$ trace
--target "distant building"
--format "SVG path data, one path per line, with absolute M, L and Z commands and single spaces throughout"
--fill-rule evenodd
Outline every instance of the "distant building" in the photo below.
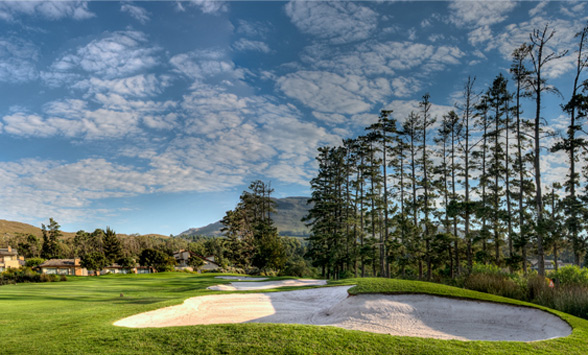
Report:
M 10 246 L 6 248 L 0 248 L 0 272 L 5 271 L 10 268 L 14 268 L 16 269 L 21 267 L 24 263 L 24 257 L 18 255 L 18 251 Z
M 74 259 L 54 259 L 48 260 L 41 264 L 37 268 L 44 274 L 66 275 L 79 276 L 88 276 L 88 270 L 80 265 L 80 258 Z
M 183 270 L 194 271 L 193 267 L 190 266 L 189 263 L 191 257 L 195 257 L 199 258 L 203 261 L 203 265 L 197 268 L 198 271 L 218 271 L 221 267 L 215 261 L 215 257 L 213 256 L 204 257 L 191 252 L 186 250 L 179 250 L 173 254 L 174 258 L 175 258 L 177 263 L 176 270 Z
M 138 274 L 153 273 L 154 269 L 150 267 L 140 266 L 138 264 L 133 267 L 124 267 L 115 263 L 115 264 L 106 267 L 101 270 L 99 274 L 110 274 L 108 273 L 117 274 Z
M 544 270 L 547 271 L 554 271 L 555 269 L 555 264 L 554 260 L 550 259 L 544 259 Z M 539 260 L 537 259 L 530 259 L 529 261 L 532 269 L 537 271 L 539 268 Z M 565 263 L 560 260 L 558 260 L 558 269 L 562 267 L 567 266 L 574 265 L 570 263 Z

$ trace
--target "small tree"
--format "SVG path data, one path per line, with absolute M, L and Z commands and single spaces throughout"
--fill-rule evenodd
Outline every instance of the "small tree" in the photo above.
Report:
M 142 266 L 149 266 L 154 268 L 160 272 L 166 271 L 175 265 L 175 259 L 161 251 L 152 249 L 145 249 L 141 254 L 139 259 Z
M 99 276 L 99 271 L 110 264 L 110 261 L 106 258 L 104 254 L 100 252 L 92 252 L 85 255 L 81 258 L 81 266 L 89 270 L 93 270 L 96 276 Z

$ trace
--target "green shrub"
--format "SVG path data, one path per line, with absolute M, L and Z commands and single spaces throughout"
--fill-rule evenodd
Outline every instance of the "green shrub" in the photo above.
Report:
M 40 277 L 40 282 L 56 282 L 57 280 L 57 275 L 51 274 L 41 274 Z
M 565 287 L 568 286 L 583 286 L 588 287 L 588 269 L 584 268 L 580 268 L 576 266 L 566 266 L 564 267 L 560 267 L 558 271 L 550 273 L 549 276 L 555 280 L 559 286 Z
M 26 260 L 26 264 L 24 264 L 28 267 L 33 268 L 41 264 L 46 261 L 45 259 L 41 258 L 30 258 Z

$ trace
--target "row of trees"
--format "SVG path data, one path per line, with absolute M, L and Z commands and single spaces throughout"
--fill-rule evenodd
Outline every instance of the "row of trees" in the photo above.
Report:
M 543 191 L 541 156 L 543 145 L 556 136 L 546 126 L 542 111 L 545 93 L 560 92 L 546 81 L 545 70 L 547 66 L 568 53 L 550 51 L 549 43 L 555 32 L 546 25 L 543 29 L 532 31 L 528 43 L 523 44 L 512 53 L 511 83 L 500 73 L 481 94 L 475 90 L 475 78 L 468 78 L 464 86 L 463 97 L 454 110 L 438 118 L 431 115 L 430 95 L 424 94 L 417 112 L 412 112 L 399 123 L 392 116 L 392 110 L 382 110 L 377 122 L 366 128 L 366 135 L 344 140 L 340 146 L 320 148 L 318 154 L 319 173 L 311 182 L 313 206 L 306 219 L 312 230 L 308 255 L 325 276 L 339 277 L 351 274 L 390 276 L 394 271 L 404 275 L 408 272 L 430 280 L 435 271 L 451 278 L 471 269 L 475 261 L 526 270 L 529 254 L 537 255 L 539 274 L 544 275 L 544 256 L 549 249 L 556 259 L 564 246 L 570 246 L 575 263 L 579 265 L 586 250 L 586 231 L 583 222 L 588 216 L 586 206 L 588 195 L 585 182 L 588 170 L 580 171 L 587 146 L 582 129 L 588 112 L 588 81 L 581 79 L 588 62 L 584 49 L 588 26 L 578 34 L 577 65 L 570 98 L 562 107 L 569 120 L 567 130 L 549 150 L 553 152 L 564 151 L 568 158 L 569 170 L 563 186 L 557 183 Z M 521 105 L 526 99 L 533 104 L 533 118 L 524 118 Z

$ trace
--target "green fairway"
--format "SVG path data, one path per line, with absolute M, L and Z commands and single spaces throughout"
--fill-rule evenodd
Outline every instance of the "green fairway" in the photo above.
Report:
M 298 325 L 244 324 L 176 327 L 152 329 L 133 329 L 114 327 L 113 322 L 126 316 L 183 302 L 187 298 L 205 294 L 220 293 L 206 290 L 208 286 L 230 281 L 216 279 L 211 275 L 198 275 L 183 273 L 160 273 L 149 275 L 118 275 L 95 277 L 75 277 L 66 282 L 9 285 L 0 287 L 0 354 L 170 354 L 203 353 L 239 354 L 278 353 L 295 354 L 299 353 L 398 354 L 491 354 L 495 353 L 526 354 L 586 354 L 588 339 L 588 321 L 554 311 L 573 327 L 573 333 L 569 337 L 529 343 L 516 342 L 452 341 L 391 336 L 336 328 Z M 423 293 L 462 298 L 471 298 L 525 305 L 529 304 L 486 294 L 431 283 L 381 279 L 351 279 L 330 284 L 357 284 L 349 293 Z

